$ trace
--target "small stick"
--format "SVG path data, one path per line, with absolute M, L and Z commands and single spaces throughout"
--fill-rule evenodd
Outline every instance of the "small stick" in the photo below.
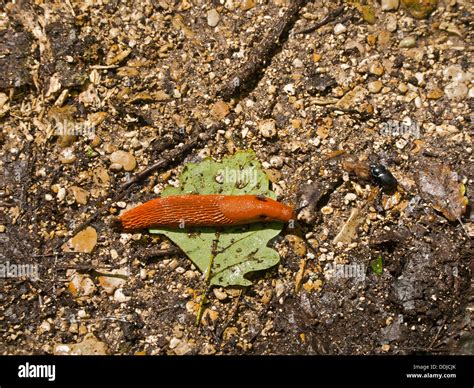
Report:
M 471 237 L 468 232 L 463 223 L 464 222 L 462 222 L 460 217 L 457 217 L 457 219 L 461 226 L 464 231 L 468 237 L 468 238 L 472 238 Z
M 213 244 L 211 255 L 204 282 L 204 286 L 202 291 L 200 303 L 198 313 L 196 317 L 195 326 L 199 326 L 204 310 L 204 306 L 206 302 L 206 297 L 209 290 L 209 284 L 211 277 L 212 268 L 215 256 L 217 255 L 217 247 L 219 240 L 219 232 L 216 232 L 216 239 L 214 239 Z
M 225 331 L 229 325 L 235 317 L 238 310 L 238 307 L 240 303 L 240 301 L 244 292 L 245 291 L 241 289 L 238 296 L 237 296 L 236 300 L 231 308 L 231 311 L 228 318 L 225 322 L 222 327 L 219 331 L 217 335 L 221 339 Z
M 233 97 L 263 68 L 265 64 L 268 64 L 275 51 L 275 49 L 279 44 L 280 39 L 284 33 L 290 26 L 295 16 L 306 2 L 306 0 L 295 0 L 281 17 L 270 29 L 264 38 L 261 44 L 255 46 L 248 56 L 248 61 L 240 66 L 238 71 L 232 75 L 227 83 L 220 88 L 219 93 L 226 101 Z

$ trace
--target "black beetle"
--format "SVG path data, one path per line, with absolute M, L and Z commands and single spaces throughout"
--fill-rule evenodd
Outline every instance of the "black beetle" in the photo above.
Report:
M 395 191 L 398 184 L 397 180 L 387 168 L 381 164 L 376 164 L 374 163 L 370 165 L 370 169 L 372 177 L 375 183 L 387 191 Z

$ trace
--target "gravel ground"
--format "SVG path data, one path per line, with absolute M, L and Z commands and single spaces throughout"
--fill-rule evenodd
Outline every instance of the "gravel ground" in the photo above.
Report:
M 474 232 L 473 193 L 473 140 L 472 3 L 466 0 L 425 1 L 421 9 L 417 1 L 369 1 L 365 6 L 352 2 L 264 0 L 140 0 L 61 1 L 15 1 L 0 5 L 0 271 L 0 354 L 349 354 L 474 353 L 471 282 Z M 212 289 L 200 325 L 194 325 L 204 279 L 186 256 L 162 235 L 116 233 L 109 226 L 110 220 L 124 209 L 157 196 L 167 184 L 175 184 L 185 162 L 197 162 L 208 156 L 218 160 L 241 149 L 254 149 L 280 200 L 300 208 L 298 229 L 286 228 L 272 245 L 282 257 L 278 267 L 252 277 L 254 285 L 245 289 Z M 395 192 L 379 189 L 367 168 L 369 163 L 384 165 L 400 183 Z M 136 175 L 154 164 L 154 170 L 146 176 Z

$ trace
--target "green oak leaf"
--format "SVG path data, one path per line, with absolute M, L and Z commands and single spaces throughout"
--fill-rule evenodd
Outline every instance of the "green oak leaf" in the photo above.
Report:
M 244 276 L 248 273 L 267 269 L 278 264 L 280 258 L 277 252 L 267 246 L 268 242 L 282 231 L 283 225 L 277 222 L 271 222 L 221 228 L 204 228 L 182 229 L 161 228 L 149 229 L 150 233 L 164 234 L 182 249 L 191 260 L 204 274 L 212 261 L 209 278 L 210 285 L 223 286 L 248 286 L 253 284 Z M 275 199 L 276 195 L 269 188 L 269 181 L 253 151 L 241 151 L 232 156 L 226 157 L 220 162 L 216 162 L 211 159 L 206 159 L 196 164 L 191 163 L 186 165 L 180 177 L 181 187 L 167 186 L 162 193 L 162 197 L 173 195 L 196 194 L 222 194 L 229 195 L 260 194 Z

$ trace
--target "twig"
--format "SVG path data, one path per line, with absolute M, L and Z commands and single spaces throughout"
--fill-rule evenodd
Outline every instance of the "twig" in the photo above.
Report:
M 181 252 L 180 248 L 175 247 L 171 247 L 167 249 L 151 249 L 147 251 L 144 252 L 144 257 L 142 258 L 146 261 L 151 259 L 152 258 L 167 256 Z
M 428 350 L 433 350 L 433 347 L 439 336 L 446 322 L 446 318 L 445 317 L 437 332 L 430 344 L 428 348 Z
M 212 268 L 215 256 L 217 255 L 217 246 L 219 242 L 219 236 L 220 236 L 219 232 L 216 232 L 216 237 L 213 241 L 212 251 L 207 270 L 200 302 L 198 313 L 196 317 L 196 321 L 195 323 L 197 327 L 201 320 L 202 315 L 204 310 L 204 306 L 206 302 L 206 297 L 209 290 L 209 285 L 211 277 Z
M 227 83 L 221 87 L 218 93 L 223 99 L 228 100 L 234 96 L 262 69 L 265 64 L 268 64 L 276 49 L 280 43 L 280 39 L 284 33 L 291 25 L 295 16 L 306 2 L 306 0 L 295 0 L 281 17 L 270 29 L 261 44 L 255 46 L 248 56 L 248 61 L 240 66 L 238 71 L 232 75 Z
M 326 16 L 315 24 L 309 27 L 300 30 L 295 32 L 295 34 L 300 34 L 309 33 L 314 31 L 335 20 L 338 16 L 342 14 L 345 8 L 344 6 L 340 6 L 334 10 L 327 13 Z
M 238 310 L 238 307 L 243 294 L 246 291 L 243 289 L 241 289 L 237 298 L 234 304 L 231 309 L 231 311 L 228 318 L 225 322 L 222 327 L 217 334 L 218 338 L 222 338 L 223 334 L 224 333 L 226 329 L 235 317 Z

